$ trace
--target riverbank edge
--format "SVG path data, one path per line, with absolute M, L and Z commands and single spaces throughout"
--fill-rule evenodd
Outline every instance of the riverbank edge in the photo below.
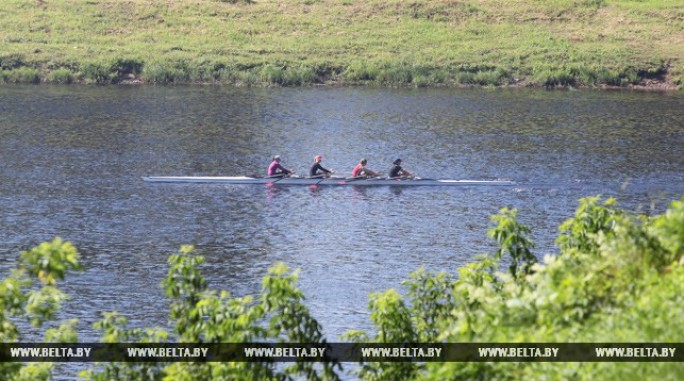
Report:
M 192 65 L 185 61 L 147 62 L 139 59 L 119 58 L 94 64 L 78 62 L 68 64 L 48 64 L 27 60 L 19 55 L 3 57 L 0 61 L 0 84 L 39 84 L 154 85 L 226 85 L 236 87 L 364 86 L 373 87 L 455 88 L 472 87 L 617 89 L 675 91 L 684 89 L 684 80 L 678 74 L 675 61 L 663 61 L 640 67 L 631 66 L 614 69 L 578 64 L 572 65 L 549 65 L 541 72 L 530 69 L 519 69 L 515 71 L 494 65 L 477 64 L 440 67 L 388 62 L 381 64 L 310 64 L 283 62 L 268 62 L 250 65 L 209 62 L 198 65 Z
M 238 70 L 223 67 L 213 68 L 194 67 L 179 71 L 172 63 L 166 68 L 146 69 L 145 63 L 118 61 L 109 66 L 73 68 L 60 67 L 52 70 L 30 65 L 21 65 L 0 71 L 0 86 L 13 84 L 114 85 L 136 86 L 141 85 L 181 85 L 251 87 L 261 88 L 274 87 L 368 87 L 391 88 L 513 88 L 580 89 L 659 91 L 671 92 L 684 90 L 682 80 L 669 75 L 669 65 L 664 65 L 656 70 L 627 68 L 618 71 L 596 72 L 570 70 L 560 67 L 551 70 L 544 76 L 517 78 L 515 74 L 498 69 L 467 71 L 436 69 L 432 71 L 420 70 L 414 71 L 400 67 L 350 73 L 349 69 L 331 68 L 327 69 L 300 67 L 289 68 L 285 66 L 268 64 L 260 67 Z

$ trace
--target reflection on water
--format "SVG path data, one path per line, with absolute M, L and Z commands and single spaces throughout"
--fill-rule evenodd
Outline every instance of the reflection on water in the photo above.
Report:
M 684 194 L 684 96 L 680 94 L 495 90 L 261 89 L 233 89 L 202 87 L 17 87 L 0 88 L 0 195 L 3 269 L 7 269 L 19 251 L 58 235 L 71 241 L 81 250 L 87 271 L 66 280 L 64 288 L 75 298 L 65 306 L 65 317 L 80 317 L 81 341 L 97 338 L 90 325 L 102 311 L 117 310 L 127 313 L 133 326 L 165 326 L 168 309 L 159 284 L 167 272 L 166 258 L 183 244 L 193 244 L 207 260 L 203 270 L 212 286 L 240 295 L 259 292 L 261 278 L 272 263 L 280 261 L 302 269 L 300 284 L 330 340 L 351 328 L 368 328 L 367 297 L 370 292 L 398 286 L 417 267 L 451 271 L 493 247 L 486 237 L 490 217 L 503 207 L 518 207 L 522 222 L 532 225 L 539 255 L 551 252 L 558 225 L 571 214 L 580 197 L 596 194 L 617 196 L 623 206 L 647 213 L 662 211 L 667 201 Z M 348 174 L 361 157 L 367 157 L 374 169 L 388 170 L 394 157 L 401 156 L 407 169 L 424 178 L 509 179 L 517 183 L 512 187 L 319 187 L 143 183 L 141 175 L 236 175 L 264 173 L 272 155 L 276 154 L 305 174 L 313 156 L 320 153 L 338 174 Z

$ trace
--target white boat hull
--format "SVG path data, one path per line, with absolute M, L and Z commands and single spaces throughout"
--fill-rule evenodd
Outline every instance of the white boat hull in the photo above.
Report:
M 348 178 L 329 178 L 325 179 L 313 178 L 299 178 L 295 177 L 275 178 L 234 177 L 196 176 L 151 176 L 142 178 L 145 182 L 180 183 L 198 183 L 231 184 L 302 185 L 321 185 L 340 186 L 345 185 L 368 186 L 509 186 L 515 184 L 511 181 L 499 180 L 490 181 L 488 180 L 463 180 L 441 179 L 399 179 L 377 178 L 368 179 Z

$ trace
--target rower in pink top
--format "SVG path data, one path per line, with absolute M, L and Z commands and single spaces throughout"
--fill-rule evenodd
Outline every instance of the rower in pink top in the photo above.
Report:
M 281 177 L 290 176 L 295 171 L 292 169 L 288 169 L 280 164 L 281 160 L 280 155 L 275 155 L 271 163 L 268 168 L 268 177 Z
M 367 178 L 380 176 L 379 175 L 379 173 L 366 168 L 364 167 L 367 163 L 367 159 L 364 158 L 355 166 L 352 172 L 352 177 L 363 177 Z

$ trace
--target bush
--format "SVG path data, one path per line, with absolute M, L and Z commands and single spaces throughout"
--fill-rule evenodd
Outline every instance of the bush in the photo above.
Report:
M 412 82 L 413 76 L 410 68 L 402 65 L 400 66 L 390 66 L 380 69 L 375 79 L 379 84 L 398 85 L 403 85 L 408 84 Z
M 5 72 L 3 76 L 4 77 L 4 81 L 12 83 L 25 83 L 36 84 L 40 82 L 41 78 L 38 70 L 33 68 L 25 67 L 20 67 Z
M 57 287 L 58 281 L 63 280 L 68 271 L 78 271 L 82 269 L 79 259 L 80 255 L 71 244 L 56 237 L 52 242 L 46 242 L 20 254 L 18 268 L 0 283 L 0 343 L 14 343 L 22 337 L 15 321 L 19 319 L 30 322 L 33 327 L 41 327 L 47 322 L 54 319 L 61 305 L 68 297 Z M 2 362 L 0 366 L 0 379 L 50 379 L 52 365 L 48 363 L 44 364 L 26 364 Z M 59 326 L 46 330 L 44 337 L 46 342 L 77 342 L 77 336 L 74 330 L 77 321 L 65 321 Z
M 283 84 L 285 81 L 285 71 L 283 67 L 270 64 L 262 66 L 258 73 L 259 79 L 262 83 L 269 84 Z
M 144 66 L 142 73 L 143 79 L 148 82 L 162 84 L 168 84 L 176 82 L 181 82 L 188 79 L 188 75 L 176 66 L 169 63 L 153 62 Z
M 532 251 L 531 230 L 518 222 L 516 210 L 504 209 L 491 220 L 497 225 L 488 233 L 500 246 L 493 256 L 485 255 L 459 269 L 457 276 L 418 269 L 404 282 L 405 296 L 393 289 L 369 295 L 370 318 L 375 332 L 350 331 L 344 336 L 355 343 L 500 342 L 683 342 L 684 336 L 678 324 L 684 312 L 684 199 L 672 202 L 664 214 L 649 217 L 632 215 L 618 208 L 615 199 L 601 200 L 598 196 L 582 199 L 574 215 L 561 225 L 558 239 L 559 253 L 538 262 Z M 126 318 L 114 312 L 106 313 L 95 325 L 105 343 L 123 342 L 244 343 L 260 341 L 327 345 L 321 327 L 304 303 L 304 295 L 297 287 L 298 272 L 277 263 L 263 279 L 261 294 L 235 298 L 225 291 L 210 290 L 199 270 L 204 258 L 193 255 L 191 247 L 183 247 L 180 253 L 169 258 L 169 272 L 163 283 L 169 301 L 173 335 L 161 329 L 128 328 Z M 607 379 L 683 379 L 684 369 L 678 363 L 620 363 L 482 362 L 458 363 L 373 362 L 361 364 L 357 371 L 360 378 L 378 380 L 413 379 L 593 379 L 598 374 Z M 20 336 L 14 317 L 25 318 L 37 327 L 54 318 L 61 302 L 67 297 L 55 286 L 70 271 L 81 269 L 78 253 L 71 245 L 56 239 L 20 254 L 20 268 L 0 283 L 0 336 L 3 342 L 15 342 Z M 94 380 L 126 379 L 173 380 L 212 379 L 338 379 L 339 364 L 328 362 L 317 364 L 303 362 L 284 367 L 269 362 L 145 363 L 112 362 L 95 366 L 81 374 L 82 378 Z M 0 363 L 2 379 L 50 379 L 50 364 L 26 365 L 15 363 Z M 45 341 L 75 343 L 74 320 L 45 332 Z M 505 263 L 509 271 L 499 271 Z
M 556 87 L 575 86 L 577 82 L 576 78 L 572 71 L 566 68 L 553 69 L 549 68 L 544 68 L 540 70 L 535 70 L 534 77 L 535 82 L 546 87 Z
M 115 78 L 116 81 L 119 81 L 130 75 L 136 76 L 143 72 L 144 62 L 134 59 L 127 59 L 119 58 L 114 61 L 111 66 L 111 71 L 116 73 Z
M 4 56 L 0 56 L 0 70 L 8 70 L 17 68 L 22 67 L 27 65 L 23 56 L 19 54 L 11 54 Z
M 447 273 L 427 273 L 423 270 L 416 271 L 407 283 L 410 290 L 405 300 L 393 290 L 371 295 L 369 306 L 377 332 L 373 334 L 352 330 L 347 336 L 358 342 L 372 342 L 384 340 L 407 342 L 423 342 L 434 339 L 447 342 L 682 342 L 684 335 L 675 323 L 684 312 L 681 296 L 684 288 L 684 199 L 673 202 L 663 215 L 651 217 L 633 216 L 617 208 L 613 198 L 601 203 L 599 196 L 582 199 L 574 216 L 562 224 L 559 238 L 560 252 L 557 256 L 546 256 L 542 264 L 535 264 L 531 252 L 530 230 L 517 222 L 515 211 L 505 209 L 492 219 L 498 224 L 489 234 L 501 245 L 494 257 L 486 256 L 460 269 L 458 280 L 452 280 Z M 399 363 L 365 363 L 358 374 L 364 378 L 381 379 L 523 379 L 543 377 L 549 379 L 592 379 L 600 368 L 601 378 L 616 379 L 637 375 L 641 379 L 682 379 L 684 369 L 674 363 L 641 365 L 620 363 L 582 364 L 554 363 L 478 363 L 431 363 L 427 365 Z M 508 274 L 498 272 L 502 257 L 507 252 L 512 258 Z
M 113 79 L 117 78 L 117 73 L 110 65 L 102 63 L 89 63 L 82 66 L 80 70 L 80 73 L 86 83 L 107 84 L 112 83 Z
M 49 72 L 47 76 L 46 81 L 51 83 L 68 84 L 73 83 L 74 79 L 73 73 L 69 69 L 65 68 L 59 68 Z
M 169 258 L 170 269 L 163 283 L 167 296 L 171 299 L 170 314 L 179 343 L 235 343 L 263 341 L 325 344 L 321 326 L 311 315 L 307 307 L 303 304 L 304 296 L 296 286 L 298 273 L 290 271 L 284 264 L 275 264 L 263 280 L 261 294 L 256 297 L 233 297 L 226 291 L 218 292 L 207 288 L 207 282 L 197 269 L 203 262 L 203 257 L 192 255 L 192 247 L 183 247 L 180 253 Z M 154 375 L 153 379 L 191 380 L 196 379 L 235 379 L 240 380 L 263 379 L 289 379 L 296 375 L 317 379 L 339 379 L 335 369 L 340 369 L 339 364 L 325 363 L 320 367 L 304 362 L 283 368 L 271 363 L 235 363 L 207 362 L 209 363 L 143 364 L 109 363 L 92 368 L 81 375 L 87 379 L 100 380 L 120 379 L 122 374 L 131 379 L 139 379 L 147 375 Z M 126 328 L 127 320 L 115 313 L 106 313 L 103 320 L 95 324 L 107 342 L 158 342 L 167 338 L 167 334 L 160 329 L 146 330 Z
M 343 71 L 342 76 L 346 81 L 353 82 L 358 82 L 375 81 L 379 75 L 379 71 L 377 66 L 365 62 L 363 63 L 354 63 L 350 65 Z

